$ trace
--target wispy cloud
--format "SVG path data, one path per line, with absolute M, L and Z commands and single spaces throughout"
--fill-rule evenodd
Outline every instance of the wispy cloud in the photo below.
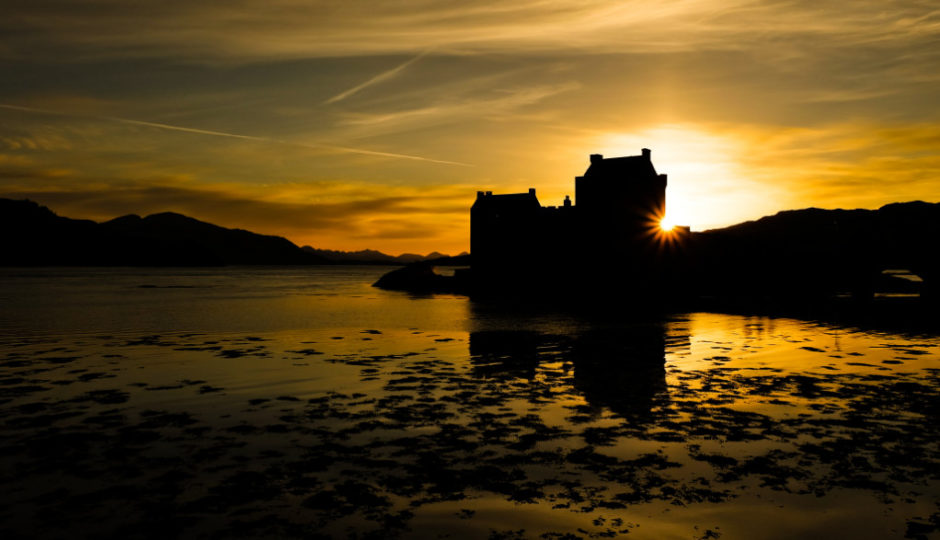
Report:
M 406 68 L 428 54 L 429 51 L 425 51 L 401 64 L 393 68 L 383 72 L 369 79 L 362 83 L 340 93 L 326 100 L 324 104 L 332 104 L 343 100 L 369 87 L 390 79 L 397 75 Z
M 341 122 L 348 126 L 359 128 L 372 136 L 378 133 L 387 134 L 406 129 L 459 122 L 475 119 L 491 119 L 512 114 L 518 110 L 535 105 L 547 99 L 560 94 L 577 90 L 581 85 L 575 81 L 569 81 L 564 83 L 513 87 L 489 91 L 483 94 L 457 98 L 452 96 L 438 97 L 437 101 L 423 106 L 378 112 L 349 112 L 342 115 Z
M 177 0 L 145 3 L 116 0 L 35 0 L 5 4 L 0 23 L 0 72 L 7 74 L 0 89 L 0 192 L 46 194 L 73 215 L 176 210 L 220 223 L 284 235 L 297 241 L 337 248 L 434 249 L 466 248 L 466 200 L 478 188 L 508 192 L 537 186 L 544 201 L 560 201 L 592 151 L 623 155 L 652 146 L 657 166 L 670 175 L 670 196 L 686 193 L 687 207 L 709 220 L 692 226 L 719 225 L 794 206 L 873 206 L 904 198 L 940 199 L 936 97 L 940 91 L 940 6 L 922 0 L 742 0 L 538 0 L 451 2 L 408 0 L 369 3 L 366 17 L 362 1 L 244 0 L 235 5 Z
M 360 2 L 311 2 L 303 0 L 273 0 L 241 3 L 237 6 L 169 0 L 137 10 L 115 0 L 88 0 L 80 5 L 64 0 L 35 0 L 7 10 L 0 28 L 6 37 L 6 54 L 48 54 L 69 46 L 76 55 L 142 56 L 172 54 L 182 57 L 244 59 L 403 53 L 435 47 L 462 53 L 489 51 L 544 51 L 649 52 L 766 46 L 811 48 L 826 44 L 850 47 L 889 44 L 936 37 L 940 23 L 940 9 L 930 3 L 913 0 L 856 0 L 849 9 L 839 0 L 782 2 L 743 0 L 665 0 L 655 3 L 612 0 L 519 0 L 512 2 L 485 0 L 470 3 L 411 0 L 369 4 L 367 17 Z M 785 43 L 801 37 L 813 40 Z
M 75 116 L 115 122 L 126 124 L 194 134 L 237 139 L 305 148 L 338 152 L 426 162 L 450 165 L 469 166 L 469 164 L 452 161 L 436 159 L 414 155 L 379 151 L 311 142 L 297 142 L 273 138 L 232 133 L 131 119 L 109 116 L 91 116 L 6 104 L 0 104 L 0 108 L 11 110 L 41 114 L 67 116 Z

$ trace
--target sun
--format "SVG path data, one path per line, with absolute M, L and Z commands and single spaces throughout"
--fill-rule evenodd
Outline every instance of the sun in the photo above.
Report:
M 659 229 L 663 232 L 670 232 L 674 229 L 675 225 L 668 216 L 661 219 L 659 223 Z
M 670 215 L 657 228 L 664 233 L 669 231 L 668 224 L 693 227 L 699 230 L 729 225 L 750 218 L 759 212 L 773 213 L 777 201 L 771 201 L 759 194 L 765 192 L 764 184 L 756 182 L 751 176 L 765 174 L 754 170 L 748 165 L 754 152 L 754 143 L 749 131 L 733 132 L 728 127 L 675 123 L 665 123 L 636 129 L 628 133 L 616 131 L 598 133 L 584 146 L 594 153 L 615 156 L 623 155 L 635 148 L 649 148 L 656 172 L 667 173 L 666 206 Z

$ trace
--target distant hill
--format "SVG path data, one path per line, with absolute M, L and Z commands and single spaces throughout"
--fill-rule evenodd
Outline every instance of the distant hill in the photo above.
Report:
M 369 249 L 351 252 L 319 249 L 314 248 L 310 246 L 303 246 L 301 249 L 309 253 L 315 254 L 326 258 L 333 262 L 351 264 L 390 264 L 394 265 L 411 263 L 446 258 L 450 256 L 435 252 L 430 253 L 427 255 L 421 255 L 408 253 L 395 256 L 390 255 L 374 250 Z M 459 256 L 467 255 L 466 251 Z
M 826 291 L 852 291 L 863 294 L 881 280 L 885 269 L 906 269 L 920 276 L 932 289 L 936 287 L 940 265 L 940 203 L 914 202 L 888 204 L 876 210 L 826 210 L 815 208 L 779 212 L 774 215 L 724 228 L 694 233 L 690 249 L 695 270 L 692 277 L 698 289 L 719 294 L 728 291 L 764 291 L 812 293 Z
M 777 214 L 719 229 L 708 230 L 693 235 L 700 241 L 716 241 L 731 242 L 753 239 L 756 243 L 752 246 L 766 252 L 771 250 L 800 251 L 813 250 L 830 253 L 837 248 L 843 251 L 849 248 L 862 252 L 885 251 L 901 254 L 917 253 L 932 254 L 932 250 L 927 248 L 935 246 L 940 228 L 940 203 L 913 202 L 892 203 L 875 210 L 860 209 L 846 210 L 842 209 L 828 210 L 816 208 L 782 211 Z
M 262 235 L 239 229 L 228 229 L 174 213 L 164 213 L 147 216 L 127 215 L 104 223 L 60 217 L 47 208 L 29 200 L 0 199 L 0 229 L 5 239 L 0 256 L 0 266 L 74 265 L 79 266 L 186 266 L 330 264 L 329 260 L 319 255 L 306 252 L 282 237 Z

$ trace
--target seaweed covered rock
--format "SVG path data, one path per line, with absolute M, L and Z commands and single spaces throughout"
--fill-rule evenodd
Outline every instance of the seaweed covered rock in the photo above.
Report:
M 460 286 L 461 280 L 456 276 L 447 276 L 436 273 L 433 265 L 422 263 L 411 264 L 387 273 L 372 285 L 378 288 L 419 293 L 453 293 L 462 291 Z

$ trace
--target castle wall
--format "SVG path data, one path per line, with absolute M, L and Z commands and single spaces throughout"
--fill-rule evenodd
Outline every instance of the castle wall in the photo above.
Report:
M 534 189 L 522 194 L 496 195 L 480 192 L 471 210 L 471 247 L 474 280 L 487 286 L 519 287 L 588 286 L 592 280 L 598 283 L 613 283 L 623 279 L 629 281 L 652 273 L 657 260 L 652 241 L 665 211 L 666 176 L 657 174 L 651 163 L 648 149 L 640 156 L 606 159 L 598 155 L 591 156 L 591 164 L 585 174 L 575 179 L 575 205 L 567 201 L 560 207 L 541 207 L 536 198 Z

